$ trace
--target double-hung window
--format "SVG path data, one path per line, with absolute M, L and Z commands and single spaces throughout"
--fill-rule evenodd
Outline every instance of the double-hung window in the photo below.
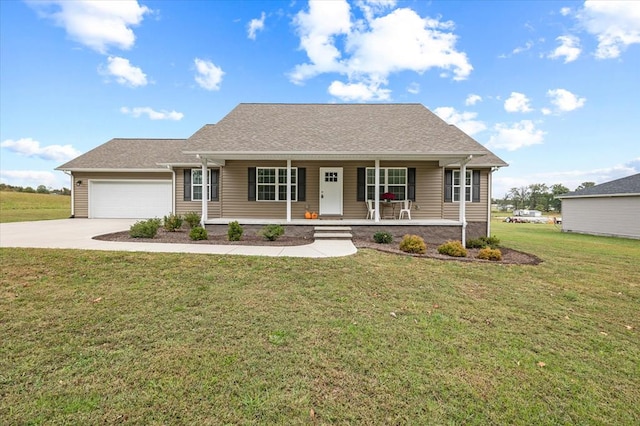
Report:
M 461 180 L 461 174 L 459 170 L 453 170 L 453 202 L 460 202 L 460 196 L 461 188 L 464 184 L 465 201 L 470 202 L 471 200 L 471 191 L 473 184 L 473 174 L 471 170 L 466 170 L 466 175 L 463 184 Z
M 380 181 L 379 194 L 387 193 L 391 193 L 395 195 L 395 199 L 400 200 L 405 200 L 407 197 L 407 168 L 380 168 Z M 375 199 L 375 168 L 366 168 L 366 199 Z
M 256 199 L 259 201 L 287 201 L 287 168 L 268 168 L 258 167 L 256 170 L 256 187 L 257 195 Z M 297 168 L 291 168 L 291 201 L 297 201 Z
M 481 174 L 479 170 L 467 170 L 463 180 L 460 170 L 445 170 L 445 181 L 444 202 L 460 202 L 463 193 L 465 202 L 480 202 Z
M 211 200 L 210 199 L 211 190 L 210 192 L 211 175 L 211 169 L 208 169 L 207 177 L 207 181 L 206 185 L 203 184 L 202 169 L 191 169 L 191 200 L 202 200 L 202 195 L 205 191 L 207 195 L 207 200 Z

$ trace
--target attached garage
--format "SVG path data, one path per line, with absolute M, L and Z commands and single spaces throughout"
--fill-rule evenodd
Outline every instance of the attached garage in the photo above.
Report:
M 131 218 L 135 219 L 160 218 L 172 212 L 172 180 L 89 180 L 89 218 Z

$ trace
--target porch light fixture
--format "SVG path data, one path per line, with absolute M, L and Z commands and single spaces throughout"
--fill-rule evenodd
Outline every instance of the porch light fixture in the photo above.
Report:
M 76 182 L 76 186 L 81 186 L 82 184 L 82 180 L 77 180 Z

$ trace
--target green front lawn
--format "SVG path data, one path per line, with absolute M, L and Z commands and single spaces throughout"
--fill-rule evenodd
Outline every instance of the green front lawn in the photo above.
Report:
M 70 203 L 70 197 L 61 195 L 29 193 L 6 191 L 0 191 L 0 223 L 28 221 L 32 221 L 69 218 L 71 212 Z
M 545 261 L 537 266 L 511 266 L 411 258 L 363 250 L 353 257 L 334 259 L 303 259 L 29 249 L 0 249 L 0 418 L 7 424 L 331 424 L 637 424 L 640 420 L 640 244 L 636 241 L 562 234 L 552 225 L 503 224 L 492 224 L 503 244 L 538 255 Z

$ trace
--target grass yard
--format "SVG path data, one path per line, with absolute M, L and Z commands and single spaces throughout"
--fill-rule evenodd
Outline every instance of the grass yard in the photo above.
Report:
M 7 191 L 0 191 L 0 222 L 5 223 L 11 222 L 30 221 L 57 219 L 63 219 L 70 217 L 70 197 L 60 195 L 48 194 L 26 193 Z
M 495 224 L 494 232 L 506 246 L 534 253 L 545 261 L 537 266 L 514 266 L 419 259 L 363 250 L 353 257 L 334 259 L 302 259 L 28 249 L 0 249 L 0 419 L 2 424 L 448 424 L 509 424 L 522 425 L 591 424 L 634 425 L 640 423 L 640 243 L 636 241 L 560 233 L 553 225 Z

